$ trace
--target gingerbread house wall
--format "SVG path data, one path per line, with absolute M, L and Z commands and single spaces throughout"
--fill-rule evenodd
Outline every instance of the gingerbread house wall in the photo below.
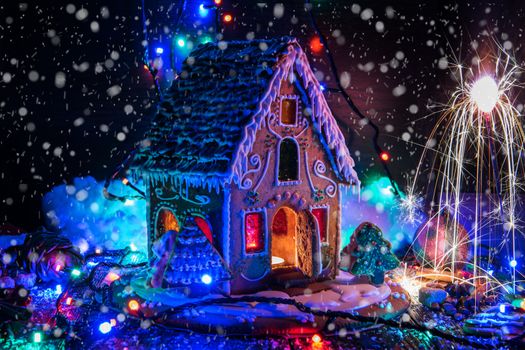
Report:
M 151 259 L 152 256 L 151 247 L 157 236 L 157 220 L 159 211 L 164 208 L 173 212 L 180 226 L 184 225 L 184 220 L 188 215 L 199 216 L 205 218 L 209 224 L 211 228 L 213 240 L 213 244 L 221 255 L 226 256 L 223 243 L 227 241 L 228 229 L 224 227 L 228 217 L 224 212 L 223 207 L 225 191 L 221 186 L 213 186 L 209 187 L 204 183 L 201 184 L 193 183 L 189 180 L 168 176 L 162 179 L 149 177 L 148 182 L 149 184 L 147 193 L 148 197 L 148 252 Z
M 232 185 L 229 203 L 230 209 L 230 266 L 233 276 L 231 287 L 232 293 L 241 293 L 259 289 L 267 283 L 271 270 L 271 228 L 273 217 L 281 207 L 288 207 L 298 212 L 311 210 L 322 206 L 328 210 L 327 244 L 322 245 L 321 250 L 325 260 L 330 260 L 328 275 L 335 277 L 340 240 L 340 188 L 338 179 L 332 167 L 334 163 L 326 149 L 320 136 L 315 129 L 311 118 L 307 115 L 309 110 L 303 101 L 308 98 L 297 86 L 287 80 L 281 80 L 279 96 L 271 102 L 270 113 L 266 115 L 264 124 L 257 132 L 255 141 L 246 161 L 250 164 L 248 170 L 240 180 L 238 185 Z M 278 179 L 278 171 L 279 145 L 285 137 L 293 140 L 299 145 L 299 181 L 281 183 Z M 265 219 L 265 246 L 262 252 L 250 254 L 245 251 L 244 222 L 246 213 L 260 211 Z M 282 98 L 297 98 L 297 125 L 283 125 L 280 121 L 280 107 Z

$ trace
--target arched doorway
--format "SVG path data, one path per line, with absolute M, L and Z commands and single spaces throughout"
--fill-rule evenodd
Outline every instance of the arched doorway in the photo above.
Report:
M 302 210 L 297 212 L 290 208 L 286 207 L 281 207 L 275 214 L 272 221 L 271 232 L 271 245 L 272 269 L 291 268 L 302 271 L 303 277 L 312 278 L 316 278 L 321 273 L 321 257 L 318 227 L 316 220 L 309 210 Z M 296 273 L 295 277 L 301 278 Z
M 275 214 L 272 221 L 271 238 L 271 244 L 272 268 L 277 268 L 289 266 L 297 266 L 296 236 L 297 214 L 293 209 L 286 207 L 281 207 Z

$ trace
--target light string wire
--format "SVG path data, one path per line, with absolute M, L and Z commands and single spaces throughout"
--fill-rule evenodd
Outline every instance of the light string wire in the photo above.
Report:
M 367 121 L 366 124 L 370 126 L 374 132 L 372 138 L 374 150 L 380 158 L 380 162 L 392 186 L 392 190 L 397 197 L 400 197 L 400 193 L 397 185 L 388 166 L 387 161 L 381 160 L 381 155 L 384 151 L 379 144 L 379 133 L 380 135 L 379 127 L 369 118 L 364 115 L 354 102 L 350 95 L 346 91 L 343 87 L 340 80 L 338 70 L 326 37 L 324 36 L 317 23 L 313 11 L 313 5 L 310 0 L 306 0 L 307 8 L 306 7 L 312 26 L 317 34 L 324 48 L 324 51 L 328 60 L 330 67 L 338 88 L 338 92 L 342 94 L 347 104 L 354 113 L 361 119 Z

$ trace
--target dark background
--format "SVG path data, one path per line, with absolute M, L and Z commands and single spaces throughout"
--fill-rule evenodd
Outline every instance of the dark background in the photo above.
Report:
M 79 176 L 91 175 L 100 180 L 108 176 L 142 137 L 149 123 L 159 97 L 144 62 L 156 58 L 155 47 L 164 47 L 163 66 L 159 74 L 160 84 L 165 88 L 189 51 L 189 47 L 177 48 L 176 39 L 181 38 L 196 45 L 207 37 L 214 38 L 217 29 L 225 40 L 291 35 L 299 39 L 321 81 L 330 89 L 336 86 L 324 53 L 311 52 L 310 43 L 315 34 L 303 1 L 285 1 L 283 7 L 273 2 L 239 1 L 223 0 L 223 5 L 202 18 L 198 15 L 198 5 L 212 1 L 145 1 L 145 12 L 140 0 L 46 1 L 0 3 L 0 224 L 13 225 L 30 230 L 43 223 L 40 205 L 42 197 L 51 187 Z M 445 103 L 455 83 L 445 65 L 454 61 L 469 64 L 473 57 L 473 47 L 490 46 L 491 36 L 511 51 L 521 63 L 525 5 L 520 1 L 337 1 L 313 1 L 314 14 L 321 30 L 328 39 L 340 74 L 350 77 L 346 90 L 358 106 L 380 129 L 380 146 L 389 151 L 392 157 L 389 167 L 397 183 L 403 189 L 416 168 L 423 146 L 436 118 L 437 105 Z M 345 134 L 362 182 L 385 174 L 371 142 L 372 129 L 361 122 L 350 110 L 339 93 L 326 90 L 328 101 Z M 234 21 L 223 25 L 219 18 L 225 13 L 232 13 Z M 145 32 L 143 16 L 148 20 Z

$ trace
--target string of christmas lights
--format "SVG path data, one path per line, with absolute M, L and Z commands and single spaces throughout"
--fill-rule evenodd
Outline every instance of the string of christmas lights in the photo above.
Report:
M 316 22 L 313 11 L 313 5 L 306 9 L 308 10 L 310 21 L 321 43 L 315 44 L 324 47 L 324 51 L 326 54 L 332 72 L 337 85 L 337 91 L 342 94 L 347 104 L 354 113 L 362 120 L 366 120 L 368 125 L 372 128 L 374 133 L 372 137 L 373 145 L 374 149 L 379 157 L 384 170 L 391 183 L 394 194 L 399 197 L 400 195 L 399 191 L 388 166 L 388 162 L 391 158 L 390 154 L 379 145 L 379 134 L 380 132 L 378 126 L 371 120 L 363 114 L 346 91 L 342 85 L 339 76 L 340 78 L 336 64 L 325 36 L 323 34 Z M 306 5 L 312 5 L 310 0 L 306 0 Z
M 149 48 L 150 43 L 145 10 L 145 1 L 141 0 L 142 20 L 144 40 L 145 42 L 143 60 L 144 66 L 149 72 L 153 79 L 155 84 L 155 88 L 159 98 L 159 102 L 163 100 L 163 94 L 159 79 L 159 67 L 156 67 L 155 59 L 151 59 Z M 103 193 L 106 199 L 111 200 L 116 200 L 124 202 L 127 200 L 145 199 L 145 193 L 139 189 L 127 178 L 122 178 L 122 183 L 131 188 L 140 195 L 136 196 L 119 196 L 114 194 L 109 191 L 109 187 L 112 181 L 116 179 L 122 171 L 126 169 L 127 164 L 136 150 L 134 149 L 127 158 L 116 170 L 112 176 L 107 179 L 104 185 Z M 212 5 L 208 5 L 200 4 L 199 9 L 201 16 L 207 16 L 209 10 L 215 10 L 216 18 L 216 33 L 220 32 L 219 10 L 222 5 L 222 0 L 214 0 Z M 183 16 L 187 1 L 185 0 L 181 2 L 177 17 L 174 23 L 174 32 L 178 34 L 178 26 Z M 223 22 L 227 24 L 233 22 L 233 15 L 227 12 L 222 15 Z M 164 52 L 163 47 L 157 47 L 155 51 L 158 60 Z M 186 44 L 184 39 L 181 38 L 177 40 L 177 45 L 182 47 Z M 170 55 L 173 59 L 173 55 L 170 51 Z M 172 61 L 172 67 L 174 66 Z
M 122 170 L 126 169 L 127 165 L 135 153 L 135 149 L 129 153 L 129 154 L 125 161 L 118 166 L 116 170 L 111 177 L 108 177 L 104 183 L 103 192 L 104 197 L 109 200 L 116 201 L 126 202 L 128 200 L 145 199 L 146 197 L 145 193 L 134 185 L 128 178 L 124 177 L 121 180 L 124 185 L 129 187 L 139 194 L 137 195 L 120 196 L 114 194 L 109 191 L 110 186 L 112 181 L 119 177 L 122 171 Z
M 332 319 L 339 318 L 349 319 L 355 321 L 368 324 L 376 324 L 401 329 L 408 329 L 427 333 L 455 343 L 481 349 L 489 349 L 490 345 L 477 342 L 471 339 L 463 338 L 441 330 L 416 323 L 410 323 L 401 321 L 389 320 L 378 317 L 364 316 L 344 311 L 324 311 L 312 308 L 302 303 L 292 299 L 273 297 L 252 296 L 232 297 L 227 296 L 222 293 L 224 297 L 220 298 L 200 300 L 199 301 L 186 303 L 155 314 L 155 319 L 167 319 L 170 315 L 179 314 L 187 310 L 205 306 L 246 303 L 263 303 L 287 305 L 296 307 L 299 311 L 317 316 L 328 317 Z M 140 304 L 135 298 L 131 298 L 127 304 L 129 311 L 127 317 L 132 318 L 141 319 L 142 314 L 138 312 L 140 308 Z M 101 292 L 98 288 L 93 289 L 94 284 L 93 280 L 96 275 L 93 270 L 84 280 L 77 283 L 71 287 L 88 286 L 90 289 Z M 109 332 L 113 326 L 104 324 L 109 322 L 104 322 L 99 326 L 99 331 L 104 334 Z M 60 315 L 59 306 L 64 297 L 68 295 L 69 288 L 63 292 L 57 300 L 57 316 Z M 105 307 L 112 308 L 116 311 L 121 312 L 119 308 L 114 307 L 111 300 L 103 298 Z M 110 270 L 118 268 L 123 268 L 123 265 L 116 264 L 102 263 Z M 111 296 L 111 288 L 112 282 L 121 278 L 118 276 L 107 283 L 107 296 Z M 99 310 L 100 306 L 95 304 L 89 305 L 84 304 L 83 306 L 90 310 Z M 144 266 L 144 264 L 130 265 L 135 267 Z M 314 339 L 318 340 L 321 339 L 319 335 Z M 312 341 L 315 341 L 312 336 Z
M 256 302 L 261 303 L 277 304 L 294 306 L 301 312 L 332 319 L 341 318 L 352 320 L 361 323 L 379 325 L 401 329 L 413 330 L 430 334 L 455 343 L 481 349 L 490 348 L 490 344 L 481 343 L 469 338 L 461 337 L 433 327 L 428 327 L 424 324 L 414 323 L 414 319 L 388 320 L 378 317 L 364 316 L 345 311 L 324 311 L 312 308 L 293 299 L 270 297 L 253 296 L 231 297 L 223 293 L 215 291 L 224 296 L 221 298 L 200 300 L 183 304 L 155 314 L 155 319 L 159 320 L 166 319 L 171 315 L 178 314 L 191 309 L 206 306 Z M 87 288 L 102 294 L 102 305 L 116 312 L 121 312 L 122 308 L 113 304 L 112 297 L 113 282 L 119 280 L 133 269 L 144 267 L 147 263 L 143 262 L 135 264 L 122 264 L 124 257 L 133 252 L 128 249 L 123 251 L 114 251 L 100 252 L 90 255 L 101 260 L 85 278 L 70 284 L 64 291 L 60 291 L 61 295 L 57 300 L 56 317 L 63 317 L 60 306 L 64 303 L 69 306 L 75 306 L 74 294 L 74 288 Z M 126 302 L 127 310 L 127 317 L 141 321 L 145 316 L 141 310 L 141 303 L 133 296 Z M 109 333 L 115 325 L 105 320 L 99 326 L 99 331 L 103 334 Z M 84 311 L 95 311 L 100 309 L 100 303 L 94 300 L 92 304 L 82 304 Z M 111 259 L 119 258 L 117 262 L 112 263 L 104 260 L 109 257 Z M 70 274 L 77 278 L 81 275 L 73 269 Z M 311 340 L 320 342 L 323 338 L 314 336 Z M 130 269 L 126 274 L 125 269 Z M 511 344 L 507 340 L 505 344 Z
M 163 96 L 162 91 L 160 84 L 158 80 L 158 75 L 159 69 L 155 65 L 155 60 L 150 60 L 149 47 L 150 43 L 149 42 L 149 37 L 146 18 L 145 11 L 145 1 L 141 0 L 142 19 L 144 40 L 145 40 L 143 60 L 144 66 L 148 71 L 152 77 L 154 82 L 156 91 L 159 97 L 159 102 L 162 101 Z

